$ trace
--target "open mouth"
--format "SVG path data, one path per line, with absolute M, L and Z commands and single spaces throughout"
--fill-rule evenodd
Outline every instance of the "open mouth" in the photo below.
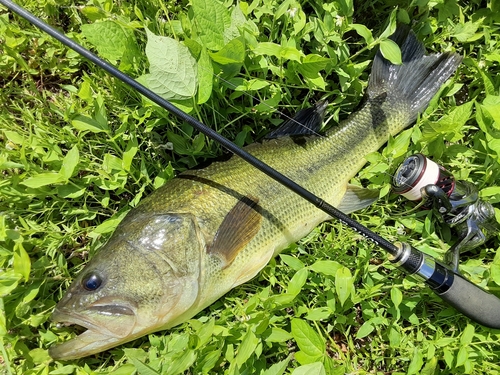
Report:
M 131 340 L 134 338 L 133 331 L 135 327 L 136 319 L 135 313 L 129 307 L 105 306 L 94 306 L 85 311 L 85 315 L 73 312 L 67 313 L 62 309 L 55 309 L 52 318 L 53 322 L 59 327 L 65 327 L 72 326 L 79 335 L 74 338 L 50 348 L 49 353 L 52 358 L 60 360 L 66 360 L 79 358 L 100 352 Z

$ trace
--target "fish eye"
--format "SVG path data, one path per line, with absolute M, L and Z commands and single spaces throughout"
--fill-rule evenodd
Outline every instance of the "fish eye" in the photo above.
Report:
M 96 274 L 92 273 L 83 278 L 82 281 L 82 285 L 85 290 L 90 291 L 94 291 L 98 289 L 101 285 L 102 284 L 102 280 L 100 276 Z

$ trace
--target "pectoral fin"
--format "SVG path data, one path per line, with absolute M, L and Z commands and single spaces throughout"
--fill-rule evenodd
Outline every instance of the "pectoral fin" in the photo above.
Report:
M 258 209 L 258 199 L 253 197 L 248 196 L 239 200 L 233 208 L 228 213 L 223 220 L 215 235 L 212 243 L 208 248 L 209 253 L 219 257 L 223 262 L 223 268 L 227 267 L 231 264 L 238 254 L 250 241 L 257 233 L 261 226 L 262 220 L 262 216 Z
M 367 207 L 373 203 L 377 200 L 379 196 L 379 192 L 376 190 L 364 188 L 348 184 L 346 192 L 341 202 L 337 208 L 343 212 L 347 214 L 361 209 Z

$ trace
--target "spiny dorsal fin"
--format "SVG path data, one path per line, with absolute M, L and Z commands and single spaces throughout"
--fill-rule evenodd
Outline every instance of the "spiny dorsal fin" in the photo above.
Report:
M 212 243 L 208 248 L 208 253 L 218 256 L 223 262 L 223 268 L 227 267 L 231 264 L 238 254 L 250 241 L 257 233 L 261 226 L 262 216 L 258 209 L 258 198 L 247 196 L 240 199 L 232 209 L 228 213 L 223 220 L 215 235 Z
M 369 206 L 377 200 L 379 196 L 379 191 L 371 189 L 364 188 L 349 184 L 347 188 L 346 192 L 342 200 L 337 208 L 343 212 L 347 214 Z
M 278 138 L 283 136 L 314 135 L 318 133 L 321 128 L 328 103 L 327 101 L 319 101 L 312 107 L 300 110 L 293 118 L 286 121 L 285 123 L 275 130 L 269 133 L 265 138 L 268 139 Z

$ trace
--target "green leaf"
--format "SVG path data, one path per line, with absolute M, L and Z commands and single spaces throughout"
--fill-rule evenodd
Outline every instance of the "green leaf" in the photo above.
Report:
M 194 21 L 199 31 L 199 37 L 205 47 L 211 50 L 220 50 L 225 44 L 224 35 L 225 31 L 231 27 L 231 18 L 228 11 L 224 5 L 216 0 L 192 0 L 192 7 L 194 14 Z
M 137 370 L 139 375 L 160 375 L 160 372 L 147 365 L 138 359 L 132 357 L 130 359 L 133 363 Z
M 49 172 L 45 173 L 41 173 L 25 180 L 20 182 L 20 184 L 24 185 L 31 188 L 37 188 L 57 183 L 60 183 L 65 181 L 64 177 L 60 173 L 54 172 Z
M 304 268 L 304 263 L 297 258 L 286 254 L 280 254 L 279 256 L 282 260 L 286 264 L 293 269 L 297 271 Z
M 343 268 L 338 269 L 335 276 L 335 288 L 340 302 L 343 307 L 344 304 L 354 291 L 353 278 L 349 269 L 345 267 L 341 267 Z
M 136 154 L 138 150 L 138 141 L 136 136 L 132 135 L 128 142 L 125 150 L 123 154 L 122 165 L 123 170 L 129 172 L 133 161 Z
M 100 56 L 107 60 L 116 61 L 121 59 L 127 51 L 133 51 L 137 50 L 135 41 L 132 34 L 124 29 L 117 23 L 113 21 L 107 20 L 100 22 L 96 22 L 92 24 L 85 24 L 81 26 L 82 34 L 89 42 L 95 46 Z
M 201 50 L 201 52 L 198 61 L 198 70 L 197 68 L 198 76 L 198 96 L 197 103 L 202 104 L 209 100 L 212 94 L 213 80 L 213 72 L 214 74 L 212 63 L 206 48 Z
M 147 84 L 152 91 L 164 98 L 168 100 L 172 99 L 181 100 L 191 98 L 196 94 L 197 84 L 197 63 L 187 47 L 172 38 L 157 36 L 147 30 L 148 40 L 146 46 L 146 52 L 150 65 L 150 73 L 146 78 Z
M 402 58 L 401 51 L 398 45 L 393 40 L 389 39 L 385 39 L 380 41 L 380 50 L 383 56 L 393 64 L 398 65 L 402 64 Z
M 319 362 L 316 362 L 312 363 L 300 366 L 293 371 L 291 375 L 326 375 L 326 371 L 324 366 L 323 363 Z
M 21 241 L 16 241 L 14 248 L 14 271 L 19 274 L 23 276 L 25 282 L 29 281 L 29 276 L 31 268 L 31 262 L 30 258 L 25 249 Z
M 270 333 L 269 336 L 264 340 L 267 342 L 285 342 L 289 340 L 293 337 L 289 332 L 283 329 L 277 327 L 273 327 L 270 329 Z
M 391 288 L 391 299 L 394 304 L 397 309 L 401 303 L 403 299 L 403 295 L 401 291 L 398 287 L 395 286 Z
M 261 375 L 283 375 L 288 365 L 293 356 L 291 353 L 286 359 L 274 364 L 263 372 L 262 373 Z
M 6 271 L 0 270 L 0 298 L 7 296 L 10 292 L 16 288 L 22 276 L 21 274 L 13 270 L 8 270 Z
M 292 335 L 298 346 L 301 351 L 307 358 L 305 358 L 308 362 L 312 362 L 317 360 L 323 356 L 326 349 L 326 345 L 324 339 L 304 321 L 300 319 L 293 319 L 291 323 L 291 331 Z
M 469 324 L 468 323 L 466 327 L 462 332 L 462 334 L 460 338 L 460 344 L 463 346 L 469 345 L 471 343 L 475 333 L 475 328 L 473 325 Z
M 374 40 L 371 30 L 368 29 L 365 25 L 359 24 L 353 24 L 351 25 L 350 25 L 357 33 L 365 39 L 366 44 L 371 44 L 375 41 Z
M 94 133 L 105 132 L 109 131 L 108 125 L 83 115 L 78 115 L 70 122 L 75 129 L 83 131 L 90 131 Z
M 303 268 L 298 271 L 295 274 L 290 281 L 287 288 L 287 293 L 293 295 L 298 295 L 301 291 L 307 279 L 308 275 L 308 270 L 307 268 Z
M 180 352 L 180 355 L 170 362 L 167 373 L 172 375 L 181 374 L 190 368 L 193 364 L 197 357 L 194 350 L 186 350 Z M 142 375 L 142 371 L 140 374 Z
M 371 321 L 368 321 L 364 323 L 363 324 L 359 329 L 356 334 L 356 338 L 359 339 L 361 339 L 369 335 L 374 329 L 374 327 Z
M 239 347 L 237 354 L 235 358 L 235 362 L 240 368 L 255 352 L 257 346 L 260 341 L 254 334 L 251 329 L 248 329 L 247 332 L 243 338 L 242 342 Z
M 317 261 L 310 266 L 310 269 L 316 272 L 326 275 L 331 276 L 335 276 L 337 271 L 344 266 L 341 265 L 341 264 L 335 261 L 327 260 L 319 260 L 321 261 Z
M 423 365 L 423 353 L 421 349 L 417 347 L 415 347 L 413 352 L 413 356 L 411 361 L 408 367 L 408 371 L 407 373 L 408 375 L 415 374 L 419 373 Z
M 208 52 L 212 60 L 222 65 L 237 64 L 242 64 L 245 58 L 245 43 L 244 38 L 240 37 L 232 40 L 221 49 L 217 52 Z
M 67 181 L 71 178 L 74 173 L 75 169 L 78 164 L 79 160 L 79 151 L 77 147 L 78 146 L 74 146 L 66 155 L 63 160 L 59 173 L 63 179 Z
M 479 26 L 479 23 L 467 22 L 465 23 L 459 23 L 455 25 L 454 30 L 452 36 L 456 38 L 460 42 L 464 42 L 473 41 L 483 36 L 481 34 L 475 38 L 475 34 Z
M 456 359 L 456 367 L 463 366 L 468 359 L 469 358 L 469 354 L 466 346 L 462 346 L 459 350 Z

